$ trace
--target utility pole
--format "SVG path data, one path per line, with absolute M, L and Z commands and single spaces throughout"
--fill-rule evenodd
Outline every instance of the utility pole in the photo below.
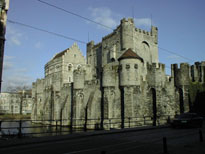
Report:
M 7 13 L 7 12 L 9 8 L 9 0 L 0 0 L 0 91 L 1 93 L 2 79 L 3 65 L 4 51 L 5 37 L 6 29 Z

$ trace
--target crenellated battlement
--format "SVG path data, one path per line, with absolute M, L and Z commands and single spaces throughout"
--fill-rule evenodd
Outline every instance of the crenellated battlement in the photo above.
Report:
M 204 84 L 205 80 L 205 61 L 201 61 L 203 62 L 195 62 L 194 65 L 191 66 L 191 77 L 193 82 L 196 82 L 194 81 L 199 82 L 203 82 Z
M 189 85 L 190 79 L 190 65 L 187 63 L 180 63 L 180 67 L 178 67 L 178 64 L 172 64 L 171 67 L 171 76 L 174 77 L 175 84 L 177 87 L 182 86 L 184 86 Z
M 134 22 L 133 18 L 127 18 L 129 19 L 124 18 L 121 20 L 121 24 L 125 23 L 129 23 L 134 24 Z
M 165 64 L 161 63 L 152 63 L 151 66 L 148 62 L 147 64 L 147 68 L 150 70 L 156 70 L 154 71 L 158 70 L 162 70 L 164 73 L 165 69 Z
M 179 113 L 188 112 L 191 99 L 190 91 L 191 79 L 196 86 L 200 82 L 205 82 L 205 61 L 201 62 L 197 62 L 191 66 L 187 63 L 176 64 L 172 64 L 171 69 L 171 76 L 165 74 L 165 64 L 159 63 L 158 54 L 158 31 L 157 27 L 151 26 L 151 30 L 145 30 L 135 27 L 134 21 L 131 17 L 127 19 L 123 18 L 119 26 L 111 33 L 103 37 L 101 42 L 95 44 L 94 40 L 87 43 L 87 65 L 77 44 L 73 44 L 70 48 L 56 54 L 52 60 L 45 65 L 45 79 L 39 79 L 33 84 L 32 95 L 37 101 L 33 115 L 34 119 L 49 119 L 53 120 L 64 119 L 68 119 L 65 124 L 68 124 L 74 127 L 80 127 L 80 123 L 87 127 L 92 127 L 89 120 L 86 126 L 84 121 L 78 121 L 75 119 L 100 119 L 92 122 L 93 127 L 98 128 L 99 123 L 102 129 L 107 129 L 107 119 L 112 119 L 110 128 L 128 127 L 128 117 L 142 117 L 146 116 L 153 120 L 153 124 L 158 122 L 162 124 L 162 115 L 168 115 L 172 116 Z M 130 127 L 135 126 L 136 123 L 129 122 Z M 68 123 L 72 117 L 73 126 Z M 118 119 L 122 122 L 116 121 L 116 125 L 114 119 Z M 103 119 L 105 123 L 100 124 Z M 67 89 L 65 86 L 67 83 Z
M 152 36 L 152 33 L 148 31 L 138 28 L 135 28 L 135 32 L 137 32 L 145 35 Z

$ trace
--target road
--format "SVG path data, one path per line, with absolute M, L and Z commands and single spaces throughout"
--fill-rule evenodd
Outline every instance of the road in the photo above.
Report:
M 166 128 L 162 128 L 158 129 L 139 131 L 134 131 L 130 132 L 124 131 L 120 133 L 109 134 L 99 135 L 92 135 L 85 137 L 60 141 L 47 142 L 43 143 L 35 144 L 21 145 L 2 148 L 0 149 L 0 153 L 5 154 L 99 154 L 103 153 L 104 150 L 106 154 L 125 154 L 123 153 L 132 154 L 151 154 L 149 153 L 156 154 L 163 154 L 163 137 L 166 137 L 167 141 L 167 149 L 169 154 L 176 154 L 180 153 L 181 154 L 185 153 L 187 154 L 191 153 L 204 154 L 205 152 L 205 142 L 200 142 L 199 137 L 199 129 L 178 129 Z M 205 133 L 204 127 L 201 131 Z M 205 134 L 202 135 L 205 136 Z

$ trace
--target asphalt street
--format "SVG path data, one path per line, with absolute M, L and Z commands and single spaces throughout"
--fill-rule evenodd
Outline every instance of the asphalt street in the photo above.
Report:
M 0 153 L 5 154 L 99 154 L 103 153 L 110 154 L 125 154 L 123 153 L 132 154 L 146 154 L 150 153 L 155 154 L 161 154 L 165 152 L 163 148 L 163 137 L 166 137 L 167 147 L 167 153 L 172 154 L 184 153 L 189 154 L 195 153 L 196 154 L 200 154 L 205 153 L 205 142 L 200 142 L 199 135 L 199 129 L 181 129 L 163 128 L 158 129 L 151 129 L 140 131 L 124 131 L 117 133 L 110 134 L 90 135 L 85 136 L 66 140 L 59 141 L 55 141 L 55 136 L 51 142 L 39 143 L 23 145 L 4 147 L 0 148 Z M 203 136 L 205 136 L 205 129 L 202 127 Z

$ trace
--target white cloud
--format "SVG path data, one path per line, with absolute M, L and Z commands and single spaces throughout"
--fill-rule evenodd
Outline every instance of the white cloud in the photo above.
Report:
M 4 57 L 3 70 L 6 71 L 12 68 L 13 66 L 13 64 L 11 60 L 15 57 L 5 55 Z
M 101 24 L 106 26 L 112 28 L 116 27 L 118 23 L 119 22 L 117 18 L 117 14 L 113 13 L 110 9 L 105 7 L 95 8 L 90 7 L 89 9 L 91 12 L 91 16 L 95 22 L 101 23 Z M 100 25 L 97 27 L 101 28 L 104 26 L 100 26 Z
M 5 71 L 11 69 L 13 66 L 14 65 L 10 62 L 4 62 L 3 65 L 3 70 Z
M 13 61 L 15 57 L 5 55 L 4 57 L 4 61 L 3 74 L 2 91 L 8 91 L 9 88 L 16 89 L 14 88 L 26 86 L 31 86 L 31 84 L 33 80 L 28 74 L 27 76 L 28 69 L 24 68 L 16 68 Z
M 8 90 L 12 88 L 13 89 L 14 89 L 18 87 L 22 87 L 26 86 L 31 87 L 31 84 L 33 79 L 30 77 L 22 73 L 23 74 L 13 74 L 12 76 L 8 76 L 3 78 L 2 87 L 2 91 L 10 91 Z
M 20 46 L 21 44 L 21 40 L 23 36 L 23 34 L 19 32 L 15 29 L 10 26 L 7 26 L 6 34 L 8 38 L 7 39 L 9 44 L 17 46 Z
M 17 36 L 12 36 L 10 39 L 10 40 L 13 44 L 18 46 L 22 44 L 21 43 L 19 39 L 20 38 L 15 37 Z
M 38 43 L 35 43 L 34 47 L 38 49 L 41 49 L 43 46 L 44 45 L 40 42 L 36 42 Z
M 136 18 L 134 19 L 136 27 L 141 27 L 150 28 L 151 26 L 151 19 L 149 18 Z
M 111 11 L 109 8 L 103 7 L 96 8 L 90 7 L 89 9 L 91 12 L 91 16 L 94 21 L 111 28 L 115 28 L 119 23 L 119 22 L 122 18 L 122 15 L 116 13 Z M 134 18 L 135 24 L 135 26 L 141 28 L 146 29 L 150 29 L 151 25 L 151 21 L 152 22 L 150 18 Z M 99 28 L 102 28 L 103 26 L 98 25 Z

